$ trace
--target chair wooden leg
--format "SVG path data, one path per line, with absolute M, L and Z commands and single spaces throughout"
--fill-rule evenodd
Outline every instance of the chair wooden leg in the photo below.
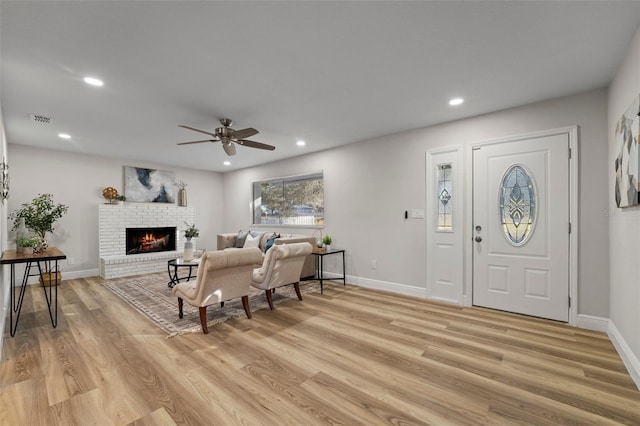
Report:
M 252 317 L 250 309 L 248 296 L 243 296 L 242 299 L 243 306 L 248 319 L 251 319 Z
M 199 307 L 199 311 L 201 323 L 203 331 L 204 334 L 208 334 L 207 321 L 206 306 L 204 307 Z
M 183 317 L 183 300 L 182 298 L 178 298 L 179 317 L 181 320 Z
M 294 282 L 294 288 L 296 293 L 299 300 L 303 300 L 301 294 L 300 289 L 300 285 L 299 287 L 300 282 L 296 282 L 295 284 Z
M 269 290 L 266 290 L 266 294 L 267 300 L 271 310 L 275 309 L 274 308 L 273 302 L 272 293 L 271 289 L 267 289 Z

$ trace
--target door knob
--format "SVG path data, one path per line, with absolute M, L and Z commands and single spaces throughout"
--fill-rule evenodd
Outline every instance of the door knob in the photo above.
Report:
M 482 237 L 480 236 L 475 236 L 475 241 L 479 243 L 480 242 L 482 241 Z

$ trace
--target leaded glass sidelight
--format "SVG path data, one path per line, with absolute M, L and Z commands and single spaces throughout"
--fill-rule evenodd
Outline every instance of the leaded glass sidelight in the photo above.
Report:
M 437 168 L 437 193 L 436 191 L 438 210 L 438 216 L 437 231 L 453 231 L 452 215 L 453 216 L 451 199 L 453 195 L 452 186 L 452 164 L 440 164 Z
M 499 205 L 500 217 L 504 234 L 508 242 L 514 246 L 520 246 L 526 243 L 533 232 L 536 216 L 537 196 L 533 179 L 525 168 L 521 165 L 516 164 L 510 167 L 505 173 L 501 183 L 499 199 Z

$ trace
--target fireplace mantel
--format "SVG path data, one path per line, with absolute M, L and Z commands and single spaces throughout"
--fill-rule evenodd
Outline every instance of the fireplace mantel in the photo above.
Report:
M 196 224 L 196 213 L 194 207 L 180 207 L 173 204 L 137 203 L 126 203 L 121 205 L 99 204 L 99 244 L 100 276 L 106 279 L 162 271 L 166 270 L 168 260 L 181 256 L 184 243 L 184 231 L 188 224 Z M 177 227 L 176 245 L 177 250 L 131 256 L 126 255 L 126 227 L 132 228 L 151 227 Z

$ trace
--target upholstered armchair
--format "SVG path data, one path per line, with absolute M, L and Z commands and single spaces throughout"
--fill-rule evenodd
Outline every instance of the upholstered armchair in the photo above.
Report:
M 265 256 L 261 267 L 253 270 L 253 274 L 251 280 L 251 285 L 257 288 L 265 290 L 267 299 L 271 310 L 274 310 L 272 294 L 274 289 L 281 286 L 293 284 L 297 295 L 298 299 L 302 301 L 299 285 L 301 272 L 306 258 L 312 251 L 312 247 L 310 243 L 306 242 L 298 243 L 275 245 L 268 250 Z
M 248 299 L 252 272 L 255 266 L 262 262 L 262 252 L 257 248 L 244 248 L 231 251 L 213 251 L 204 253 L 200 260 L 196 280 L 187 281 L 176 284 L 173 288 L 172 294 L 178 298 L 179 319 L 183 317 L 183 301 L 198 307 L 203 333 L 208 334 L 206 307 L 219 302 L 224 307 L 224 301 L 241 297 L 246 316 L 250 319 L 251 315 Z

